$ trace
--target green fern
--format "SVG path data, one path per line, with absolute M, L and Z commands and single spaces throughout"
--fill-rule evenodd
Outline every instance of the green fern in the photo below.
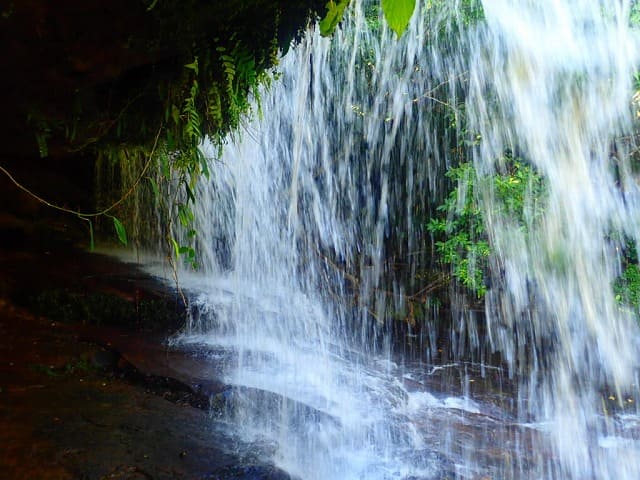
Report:
M 208 98 L 206 114 L 207 116 L 216 128 L 221 128 L 223 124 L 223 119 L 222 98 L 220 90 L 217 84 L 213 83 L 208 91 Z
M 185 116 L 185 120 L 184 130 L 187 142 L 191 144 L 197 144 L 202 137 L 200 118 L 200 116 L 196 107 L 196 99 L 199 91 L 197 78 L 196 80 L 194 77 L 190 90 L 189 96 L 186 97 L 182 112 Z

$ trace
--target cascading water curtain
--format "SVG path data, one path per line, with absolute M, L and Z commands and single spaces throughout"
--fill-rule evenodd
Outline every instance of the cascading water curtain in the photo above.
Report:
M 614 300 L 613 283 L 620 270 L 619 237 L 638 243 L 638 193 L 623 137 L 630 133 L 631 78 L 637 58 L 632 32 L 628 28 L 629 5 L 623 2 L 494 0 L 418 2 L 409 30 L 398 40 L 383 23 L 377 2 L 353 1 L 340 28 L 327 40 L 312 27 L 281 61 L 279 79 L 262 94 L 262 118 L 248 123 L 238 138 L 230 138 L 223 157 L 211 164 L 211 180 L 200 182 L 195 212 L 201 273 L 181 277 L 199 311 L 180 341 L 205 344 L 224 367 L 223 378 L 235 387 L 233 407 L 224 419 L 236 434 L 294 476 L 305 480 L 485 478 L 640 479 L 638 435 L 632 424 L 601 401 L 603 396 L 624 399 L 625 390 L 637 390 L 638 325 Z M 544 180 L 544 208 L 526 227 L 502 216 L 491 187 L 478 190 L 492 248 L 493 282 L 487 296 L 487 331 L 481 337 L 469 312 L 461 309 L 456 335 L 469 341 L 452 355 L 469 358 L 469 350 L 499 352 L 518 388 L 496 394 L 500 403 L 469 398 L 469 377 L 446 392 L 430 392 L 427 376 L 448 365 L 413 365 L 393 355 L 387 328 L 423 288 L 420 272 L 432 267 L 430 237 L 424 226 L 446 194 L 445 169 L 472 157 L 479 177 L 503 170 L 506 151 L 532 166 Z M 454 321 L 426 317 L 416 320 L 447 325 Z M 515 395 L 515 415 L 502 409 Z M 419 351 L 434 350 L 434 338 Z
M 576 0 L 570 1 L 488 0 L 483 2 L 486 20 L 470 38 L 471 57 L 469 65 L 470 91 L 467 106 L 472 128 L 482 137 L 473 157 L 478 175 L 489 174 L 506 167 L 500 163 L 507 151 L 533 166 L 543 179 L 546 191 L 541 215 L 525 228 L 495 213 L 500 210 L 493 190 L 482 191 L 490 237 L 496 251 L 495 287 L 489 294 L 487 317 L 494 347 L 502 352 L 514 374 L 520 379 L 518 404 L 520 419 L 538 422 L 551 439 L 554 453 L 539 476 L 557 479 L 640 479 L 640 449 L 636 433 L 625 432 L 624 411 L 638 412 L 628 399 L 637 396 L 640 355 L 638 323 L 632 312 L 615 302 L 613 284 L 620 271 L 622 237 L 635 245 L 640 238 L 639 191 L 630 161 L 628 137 L 632 131 L 631 104 L 633 74 L 638 65 L 637 36 L 629 27 L 630 2 L 620 1 Z
M 400 368 L 390 360 L 383 332 L 388 305 L 401 306 L 404 286 L 385 284 L 385 275 L 391 271 L 385 256 L 390 238 L 406 235 L 392 247 L 407 252 L 417 250 L 426 233 L 421 225 L 414 237 L 415 207 L 433 203 L 441 176 L 440 146 L 447 141 L 439 117 L 420 114 L 428 105 L 445 108 L 460 80 L 441 76 L 449 74 L 431 61 L 450 9 L 422 11 L 426 17 L 415 17 L 411 33 L 398 41 L 381 20 L 378 4 L 363 5 L 354 0 L 342 27 L 328 40 L 313 29 L 281 60 L 279 81 L 261 95 L 263 118 L 249 123 L 238 139 L 230 139 L 222 158 L 211 164 L 211 180 L 200 183 L 195 213 L 204 277 L 182 274 L 181 283 L 192 292 L 197 314 L 180 340 L 208 345 L 219 363 L 228 363 L 223 378 L 236 388 L 227 421 L 238 437 L 271 457 L 276 464 L 303 480 L 349 479 L 430 478 L 451 467 L 441 465 L 412 418 L 418 406 L 409 406 Z

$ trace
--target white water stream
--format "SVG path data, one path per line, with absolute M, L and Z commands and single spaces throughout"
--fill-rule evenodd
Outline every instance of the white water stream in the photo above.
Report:
M 520 376 L 519 410 L 549 424 L 549 436 L 556 456 L 546 475 L 553 478 L 640 478 L 639 443 L 617 435 L 609 406 L 603 404 L 603 394 L 619 405 L 633 401 L 628 392 L 638 392 L 638 320 L 615 302 L 612 286 L 620 270 L 620 244 L 614 240 L 614 232 L 622 233 L 636 245 L 639 239 L 638 188 L 626 145 L 619 140 L 631 131 L 630 98 L 632 76 L 638 61 L 637 40 L 628 27 L 629 2 L 573 1 L 538 2 L 493 0 L 484 4 L 488 27 L 478 30 L 470 63 L 471 92 L 467 106 L 474 126 L 483 138 L 475 158 L 476 170 L 488 170 L 506 149 L 516 150 L 544 175 L 549 195 L 542 220 L 526 234 L 514 227 L 513 221 L 489 214 L 491 235 L 498 250 L 506 291 L 491 294 L 489 318 L 495 344 Z
M 281 61 L 281 77 L 262 97 L 263 118 L 250 122 L 238 138 L 230 140 L 221 159 L 212 164 L 212 180 L 199 185 L 196 217 L 203 271 L 180 277 L 198 311 L 179 342 L 205 345 L 214 360 L 226 364 L 225 381 L 241 387 L 226 418 L 232 432 L 296 478 L 307 480 L 486 478 L 490 479 L 640 479 L 640 416 L 628 404 L 638 393 L 639 334 L 636 320 L 616 304 L 611 286 L 621 267 L 612 232 L 621 232 L 637 243 L 640 239 L 639 192 L 622 138 L 631 131 L 631 81 L 638 59 L 636 38 L 627 25 L 629 5 L 622 1 L 572 0 L 486 0 L 486 20 L 456 32 L 457 4 L 437 8 L 420 3 L 408 32 L 398 41 L 383 27 L 371 25 L 357 0 L 335 37 L 323 40 L 313 28 Z M 464 111 L 476 145 L 467 147 L 478 172 L 491 172 L 506 150 L 517 151 L 546 178 L 549 198 L 542 221 L 526 233 L 493 212 L 492 190 L 481 192 L 498 261 L 496 286 L 488 294 L 485 335 L 476 332 L 473 312 L 456 312 L 450 321 L 423 312 L 425 342 L 410 359 L 397 355 L 383 326 L 390 312 L 407 308 L 403 296 L 420 288 L 417 266 L 430 256 L 424 222 L 443 195 L 443 173 L 456 159 L 447 123 Z M 451 365 L 436 365 L 433 323 L 457 325 L 460 354 Z M 390 280 L 395 259 L 386 258 L 388 250 L 410 263 L 404 282 Z M 499 352 L 505 365 L 488 365 L 488 352 Z M 625 414 L 616 413 L 601 400 L 610 396 Z

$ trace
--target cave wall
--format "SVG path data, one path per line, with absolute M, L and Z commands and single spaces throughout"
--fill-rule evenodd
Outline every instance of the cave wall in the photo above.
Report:
M 240 41 L 254 54 L 260 69 L 270 66 L 267 53 L 275 41 L 284 50 L 312 17 L 325 8 L 323 2 L 242 0 L 226 1 L 204 0 L 67 0 L 58 3 L 47 0 L 10 0 L 0 4 L 0 60 L 3 64 L 0 86 L 3 113 L 0 131 L 0 165 L 15 173 L 16 178 L 35 190 L 58 201 L 65 201 L 65 190 L 71 195 L 74 203 L 90 202 L 93 146 L 105 139 L 112 141 L 148 142 L 150 138 L 126 138 L 120 131 L 116 137 L 115 127 L 126 114 L 131 116 L 130 124 L 153 123 L 164 112 L 159 86 L 182 74 L 185 64 L 191 62 L 196 54 Z M 10 196 L 11 184 L 4 177 L 0 183 L 5 201 Z M 77 190 L 85 190 L 85 199 Z

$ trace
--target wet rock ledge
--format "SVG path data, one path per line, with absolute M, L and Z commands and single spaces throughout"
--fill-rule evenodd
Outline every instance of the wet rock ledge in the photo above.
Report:
M 25 232 L 18 220 L 4 218 L 0 223 L 0 391 L 0 471 L 5 479 L 286 479 L 287 475 L 249 455 L 234 453 L 232 443 L 216 430 L 214 403 L 219 406 L 227 387 L 213 380 L 197 359 L 166 347 L 164 339 L 181 326 L 184 317 L 182 305 L 173 291 L 135 268 L 105 256 L 88 253 L 74 246 L 64 227 L 58 224 L 43 227 L 46 237 Z

